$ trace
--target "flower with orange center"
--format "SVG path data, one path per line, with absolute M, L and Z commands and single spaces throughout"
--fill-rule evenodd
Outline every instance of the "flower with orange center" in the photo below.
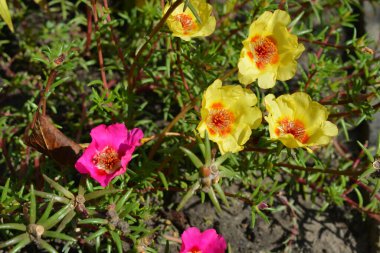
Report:
M 183 11 L 184 7 L 183 3 L 178 6 L 170 15 L 167 20 L 167 24 L 169 28 L 173 33 L 173 36 L 179 37 L 184 40 L 189 41 L 193 37 L 202 37 L 207 36 L 213 33 L 215 29 L 216 22 L 215 17 L 211 15 L 212 10 L 212 6 L 205 1 L 207 0 L 190 0 L 190 2 L 197 12 L 201 20 L 200 24 L 188 6 L 185 11 Z M 164 10 L 164 14 L 166 13 L 170 6 L 171 5 L 167 4 Z
M 202 119 L 197 128 L 202 138 L 207 130 L 210 139 L 218 144 L 220 152 L 223 154 L 227 152 L 237 152 L 243 149 L 243 145 L 247 142 L 251 134 L 251 129 L 255 129 L 259 127 L 262 119 L 262 115 L 260 109 L 256 107 L 257 99 L 255 95 L 251 90 L 240 87 L 242 86 L 230 85 L 222 86 L 221 80 L 217 79 L 213 84 L 209 86 L 203 95 L 201 113 L 201 117 Z
M 85 150 L 80 158 L 76 162 L 75 167 L 81 174 L 89 174 L 92 178 L 100 183 L 104 187 L 108 185 L 112 179 L 126 172 L 128 163 L 132 159 L 132 155 L 136 147 L 141 145 L 140 141 L 143 137 L 143 133 L 140 129 L 136 128 L 128 130 L 123 123 L 118 123 L 107 126 L 102 124 L 92 129 L 90 133 L 92 140 L 90 144 Z
M 338 134 L 338 129 L 336 125 L 329 121 L 327 121 L 328 115 L 328 110 L 322 105 L 317 102 L 311 100 L 310 96 L 303 92 L 297 92 L 290 95 L 282 95 L 277 98 L 272 94 L 267 95 L 265 98 L 265 105 L 269 115 L 265 118 L 269 125 L 270 138 L 274 140 L 279 140 L 286 146 L 290 148 L 305 147 L 310 151 L 309 146 L 327 145 L 332 140 L 330 139 Z
M 297 67 L 296 61 L 304 50 L 304 46 L 298 43 L 298 38 L 294 35 L 290 34 L 286 26 L 290 23 L 290 17 L 285 11 L 277 10 L 273 13 L 266 10 L 258 19 L 251 24 L 248 38 L 243 41 L 243 47 L 238 64 L 239 74 L 239 80 L 242 84 L 246 85 L 258 80 L 258 86 L 265 89 L 272 88 L 275 84 L 276 80 L 286 81 L 292 78 L 295 74 Z

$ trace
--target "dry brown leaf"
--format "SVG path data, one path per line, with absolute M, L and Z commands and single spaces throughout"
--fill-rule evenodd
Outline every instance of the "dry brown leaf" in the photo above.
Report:
M 39 115 L 34 126 L 30 131 L 29 135 L 25 137 L 25 143 L 29 146 L 34 148 L 38 151 L 50 157 L 60 164 L 60 165 L 73 167 L 79 156 L 82 149 L 78 144 L 69 138 L 56 128 L 49 117 L 43 115 Z

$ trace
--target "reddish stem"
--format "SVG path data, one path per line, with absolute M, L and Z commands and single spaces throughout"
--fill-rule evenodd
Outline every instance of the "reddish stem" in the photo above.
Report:
M 92 12 L 90 7 L 86 5 L 87 23 L 87 32 L 86 37 L 85 54 L 88 52 L 89 52 L 89 50 L 91 43 L 92 25 Z
M 101 74 L 101 76 L 104 88 L 106 92 L 106 95 L 108 98 L 109 94 L 108 85 L 107 83 L 105 71 L 104 66 L 104 62 L 103 58 L 102 49 L 101 45 L 100 36 L 96 36 L 97 46 L 98 56 Z M 99 30 L 98 21 L 99 23 L 97 11 L 96 0 L 91 0 L 92 8 L 92 12 L 94 20 L 95 26 L 95 35 Z
M 117 48 L 118 54 L 119 57 L 122 62 L 125 72 L 126 73 L 128 73 L 128 68 L 125 59 L 124 55 L 121 48 L 119 44 L 119 41 L 115 34 L 114 35 L 113 27 L 114 26 L 110 25 L 111 35 L 111 37 L 114 43 Z M 104 6 L 107 11 L 109 10 L 108 6 L 108 2 L 107 0 L 103 0 L 103 2 Z M 111 18 L 109 14 L 108 13 L 107 18 L 106 16 L 108 22 L 111 22 Z

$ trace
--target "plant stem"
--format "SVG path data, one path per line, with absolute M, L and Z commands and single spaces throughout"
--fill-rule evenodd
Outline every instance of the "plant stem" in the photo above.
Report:
M 106 92 L 106 95 L 108 98 L 109 94 L 108 83 L 107 83 L 105 71 L 104 67 L 104 63 L 102 49 L 101 45 L 100 36 L 96 36 L 97 46 L 98 55 L 99 63 L 103 85 Z M 95 36 L 98 31 L 99 31 L 99 27 L 98 22 L 99 22 L 97 13 L 96 0 L 91 0 L 92 8 L 93 15 L 95 24 Z
M 152 39 L 155 34 L 159 31 L 173 11 L 181 4 L 182 4 L 183 0 L 176 0 L 170 7 L 165 14 L 151 32 L 148 36 L 148 39 L 139 50 L 135 56 L 129 72 L 128 79 L 128 89 L 129 93 L 133 91 L 135 87 L 134 77 L 134 73 L 138 63 L 138 60 Z
M 357 170 L 353 171 L 349 170 L 344 171 L 334 170 L 328 170 L 316 168 L 308 167 L 304 167 L 290 164 L 284 163 L 275 163 L 272 165 L 280 167 L 286 167 L 286 168 L 298 170 L 310 172 L 324 173 L 336 175 L 351 176 L 359 176 L 360 174 L 364 172 L 364 170 Z

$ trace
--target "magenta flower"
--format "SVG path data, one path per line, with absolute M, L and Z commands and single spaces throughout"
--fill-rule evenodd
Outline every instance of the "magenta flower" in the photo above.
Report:
M 82 174 L 89 174 L 92 178 L 100 183 L 103 187 L 107 186 L 112 179 L 117 176 L 125 173 L 128 164 L 131 159 L 136 146 L 140 146 L 140 141 L 143 137 L 143 133 L 141 129 L 135 128 L 130 131 L 128 131 L 124 124 L 119 123 L 108 126 L 102 124 L 92 129 L 90 134 L 93 140 L 75 164 L 75 168 Z
M 224 239 L 221 235 L 218 235 L 215 229 L 211 229 L 205 230 L 202 234 L 199 229 L 195 227 L 191 227 L 186 229 L 181 236 L 182 241 L 182 245 L 179 253 L 224 253 L 227 247 L 226 243 Z

